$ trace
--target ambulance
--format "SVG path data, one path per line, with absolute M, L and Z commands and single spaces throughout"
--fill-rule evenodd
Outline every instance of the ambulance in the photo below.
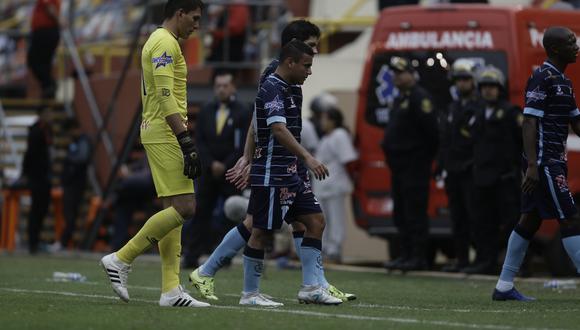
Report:
M 383 136 L 383 126 L 388 119 L 389 107 L 397 93 L 392 82 L 392 74 L 386 66 L 392 56 L 404 56 L 409 58 L 420 77 L 419 84 L 430 92 L 437 108 L 443 109 L 451 102 L 454 92 L 448 78 L 448 73 L 453 62 L 459 59 L 467 59 L 478 65 L 494 65 L 507 76 L 506 97 L 513 103 L 523 107 L 525 85 L 533 70 L 546 59 L 542 44 L 543 31 L 549 26 L 560 25 L 568 27 L 576 33 L 580 34 L 580 11 L 552 11 L 530 8 L 481 5 L 440 5 L 436 6 L 409 6 L 393 7 L 383 10 L 375 25 L 368 50 L 359 91 L 356 119 L 356 145 L 360 153 L 354 196 L 354 207 L 357 224 L 371 234 L 391 239 L 397 232 L 392 219 L 393 204 L 390 192 L 390 174 L 379 144 Z M 431 185 L 429 205 L 431 239 L 447 238 L 452 234 L 446 196 L 442 182 L 433 181 Z M 568 266 L 558 235 L 558 225 L 556 221 L 545 221 L 536 238 L 548 251 L 550 267 L 555 274 L 567 272 Z M 580 139 L 571 134 L 568 139 L 569 185 L 574 198 L 580 197 Z M 580 86 L 580 63 L 568 67 L 566 74 L 573 82 L 574 86 Z

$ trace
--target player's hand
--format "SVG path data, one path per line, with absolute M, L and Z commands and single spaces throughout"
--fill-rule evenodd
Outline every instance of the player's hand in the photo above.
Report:
M 323 164 L 313 157 L 309 157 L 305 159 L 305 163 L 306 165 L 312 172 L 314 176 L 317 180 L 323 180 L 330 175 L 327 167 Z
M 248 184 L 250 175 L 251 164 L 246 157 L 242 156 L 236 163 L 233 167 L 227 170 L 225 176 L 227 181 L 233 184 L 237 189 L 241 190 L 245 189 Z
M 525 176 L 523 180 L 522 187 L 522 191 L 527 194 L 528 194 L 532 193 L 535 189 L 539 181 L 539 177 L 538 168 L 536 164 L 531 164 L 533 165 L 528 165 Z
M 184 163 L 184 169 L 183 174 L 191 179 L 195 179 L 201 176 L 202 165 L 198 155 L 197 151 L 193 142 L 187 131 L 184 131 L 177 135 L 177 139 L 181 149 L 183 153 Z

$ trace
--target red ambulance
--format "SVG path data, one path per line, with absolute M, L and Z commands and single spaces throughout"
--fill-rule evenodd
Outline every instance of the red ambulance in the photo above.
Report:
M 410 58 L 420 76 L 419 84 L 431 92 L 436 106 L 442 109 L 451 101 L 452 90 L 448 77 L 448 71 L 454 61 L 460 59 L 468 59 L 479 65 L 491 64 L 502 70 L 507 78 L 507 96 L 511 102 L 522 106 L 526 82 L 532 72 L 545 58 L 542 42 L 543 31 L 549 26 L 560 25 L 570 27 L 576 34 L 580 33 L 580 11 L 553 11 L 516 7 L 498 7 L 483 5 L 442 5 L 433 7 L 411 6 L 393 7 L 382 11 L 374 29 L 369 47 L 360 87 L 356 120 L 356 145 L 360 153 L 354 199 L 355 211 L 357 224 L 367 230 L 370 234 L 390 238 L 396 233 L 392 218 L 393 203 L 390 194 L 390 174 L 379 144 L 383 136 L 383 129 L 379 127 L 388 117 L 389 105 L 396 93 L 387 64 L 391 56 L 405 56 Z M 435 239 L 449 237 L 451 230 L 448 214 L 447 199 L 442 184 L 433 181 L 431 185 L 429 209 L 431 237 Z M 559 241 L 556 221 L 545 221 L 536 238 L 547 246 L 549 266 L 555 274 L 565 272 L 567 263 Z M 570 134 L 568 141 L 569 184 L 572 195 L 580 197 L 580 138 Z M 575 86 L 580 86 L 580 63 L 568 67 L 566 75 L 571 78 Z

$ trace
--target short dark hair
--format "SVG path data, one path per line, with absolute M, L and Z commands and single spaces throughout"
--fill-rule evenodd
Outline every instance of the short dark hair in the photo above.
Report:
M 300 19 L 291 22 L 283 29 L 281 39 L 281 45 L 284 46 L 290 42 L 291 40 L 296 39 L 304 42 L 308 39 L 313 36 L 319 38 L 321 34 L 320 29 L 314 24 L 304 19 Z
M 324 112 L 322 113 L 326 113 L 329 119 L 333 122 L 334 122 L 336 128 L 344 127 L 344 118 L 340 110 L 335 107 L 331 107 L 331 108 Z
M 164 8 L 164 19 L 168 19 L 172 18 L 179 9 L 183 9 L 187 13 L 188 13 L 197 9 L 203 10 L 204 6 L 203 2 L 200 0 L 168 0 Z
M 280 63 L 284 62 L 284 60 L 288 58 L 292 58 L 296 62 L 300 61 L 304 53 L 311 56 L 314 56 L 314 52 L 311 47 L 302 41 L 294 39 L 284 46 L 281 51 L 279 59 Z
M 223 76 L 230 75 L 232 78 L 232 82 L 234 82 L 236 77 L 234 71 L 225 69 L 217 69 L 219 70 L 215 70 L 212 77 L 212 81 L 215 81 L 218 76 Z

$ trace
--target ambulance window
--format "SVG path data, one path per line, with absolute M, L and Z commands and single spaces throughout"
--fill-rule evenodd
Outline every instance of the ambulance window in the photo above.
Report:
M 392 56 L 403 56 L 410 59 L 419 76 L 419 84 L 430 92 L 438 109 L 445 109 L 452 100 L 452 85 L 449 79 L 449 70 L 454 61 L 467 58 L 480 65 L 494 65 L 507 76 L 507 58 L 505 53 L 500 51 L 481 52 L 475 51 L 430 51 L 390 52 L 378 53 L 374 56 L 367 95 L 366 119 L 371 125 L 384 126 L 388 120 L 388 112 L 393 100 L 398 93 L 392 82 L 392 74 L 387 66 Z

